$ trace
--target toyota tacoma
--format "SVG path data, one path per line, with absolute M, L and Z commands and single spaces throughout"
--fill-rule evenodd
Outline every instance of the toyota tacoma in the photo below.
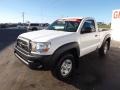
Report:
M 111 40 L 110 31 L 100 31 L 97 26 L 97 24 L 94 18 L 89 17 L 85 17 L 73 18 L 67 17 L 69 18 L 65 18 L 59 19 L 50 24 L 47 29 L 36 31 L 24 33 L 18 36 L 15 47 L 14 52 L 16 56 L 20 60 L 24 63 L 31 68 L 40 68 L 49 67 L 52 72 L 55 75 L 60 79 L 69 79 L 74 73 L 75 69 L 79 66 L 79 62 L 80 58 L 81 57 L 96 50 L 98 50 L 100 56 L 105 56 L 110 48 L 110 44 Z

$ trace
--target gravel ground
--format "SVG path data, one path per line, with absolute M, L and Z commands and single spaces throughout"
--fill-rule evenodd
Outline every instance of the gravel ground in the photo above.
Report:
M 100 58 L 97 53 L 99 53 L 96 51 L 81 58 L 80 59 L 80 65 L 76 72 L 72 81 L 67 82 L 60 81 L 53 76 L 50 71 L 40 70 L 32 70 L 27 67 L 15 57 L 13 52 L 14 44 L 15 41 L 17 36 L 21 33 L 26 32 L 23 30 L 11 30 L 5 29 L 7 30 L 0 30 L 0 90 L 120 90 L 120 47 L 120 43 L 118 42 L 112 41 L 111 49 L 110 50 L 108 56 L 104 58 Z

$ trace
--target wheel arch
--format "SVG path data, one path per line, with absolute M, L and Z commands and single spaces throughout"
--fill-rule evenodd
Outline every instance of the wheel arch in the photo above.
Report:
M 110 48 L 110 44 L 111 40 L 110 34 L 107 34 L 104 39 L 102 43 L 102 44 L 101 48 L 103 46 L 106 41 L 108 41 L 109 45 L 109 49 Z
M 70 42 L 72 43 L 68 43 L 63 45 L 56 50 L 53 55 L 54 64 L 55 66 L 61 56 L 65 54 L 65 53 L 69 53 L 73 54 L 76 61 L 75 60 L 77 67 L 78 65 L 79 59 L 78 61 L 80 54 L 80 50 L 79 46 L 77 42 Z
M 37 30 L 37 27 L 32 27 L 32 30 Z

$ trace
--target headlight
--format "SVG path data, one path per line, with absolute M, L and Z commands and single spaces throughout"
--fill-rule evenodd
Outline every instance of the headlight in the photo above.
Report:
M 50 42 L 42 42 L 38 43 L 34 42 L 31 42 L 31 52 L 40 53 L 47 52 L 50 48 L 50 44 L 51 46 Z

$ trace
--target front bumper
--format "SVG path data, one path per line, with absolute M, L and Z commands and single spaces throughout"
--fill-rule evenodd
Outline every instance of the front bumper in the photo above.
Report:
M 39 55 L 32 54 L 28 53 L 30 54 L 24 52 L 21 50 L 15 47 L 14 52 L 15 55 L 18 59 L 31 68 L 40 68 L 44 67 L 47 68 L 51 68 L 53 66 L 52 57 L 51 55 L 41 55 L 43 56 Z

